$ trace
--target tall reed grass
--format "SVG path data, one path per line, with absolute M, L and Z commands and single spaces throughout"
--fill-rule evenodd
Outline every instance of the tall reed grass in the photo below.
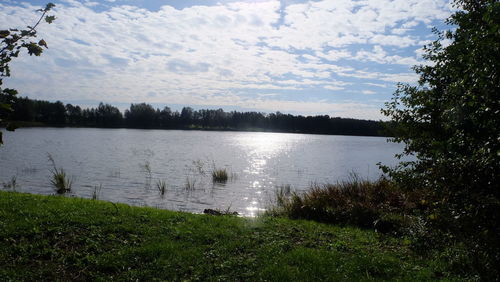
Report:
M 17 182 L 17 178 L 16 176 L 12 176 L 10 180 L 7 182 L 2 183 L 2 185 L 4 189 L 10 189 L 14 191 L 16 191 L 16 189 L 18 186 Z
M 267 214 L 274 215 L 282 215 L 297 219 L 306 219 L 329 223 L 353 225 L 365 228 L 374 228 L 383 232 L 390 232 L 399 228 L 410 219 L 405 216 L 415 210 L 416 204 L 416 198 L 406 193 L 397 187 L 391 182 L 383 178 L 373 182 L 354 178 L 348 181 L 323 185 L 313 184 L 309 190 L 302 193 L 292 192 L 289 185 L 280 187 L 276 190 L 274 206 L 269 209 Z
M 162 197 L 165 193 L 167 188 L 166 182 L 163 180 L 158 180 L 156 184 L 156 186 L 161 196 L 162 194 Z
M 72 185 L 72 180 L 66 173 L 63 168 L 57 168 L 56 164 L 51 154 L 48 154 L 48 158 L 52 165 L 51 173 L 52 175 L 51 179 L 51 183 L 56 192 L 56 193 L 61 194 L 71 191 Z
M 100 192 L 102 189 L 102 184 L 99 184 L 99 186 L 95 185 L 94 188 L 94 189 L 92 193 L 92 199 L 94 200 L 98 200 L 99 198 Z
M 195 179 L 191 179 L 188 177 L 186 177 L 185 187 L 184 185 L 185 190 L 190 191 L 191 191 L 195 190 L 195 185 L 196 181 Z
M 228 178 L 228 174 L 226 169 L 225 168 L 223 169 L 214 169 L 212 172 L 212 178 L 213 182 L 222 183 L 223 183 L 227 182 Z

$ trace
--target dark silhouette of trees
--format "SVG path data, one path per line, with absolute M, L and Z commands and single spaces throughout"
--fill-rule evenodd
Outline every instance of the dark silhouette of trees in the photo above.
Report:
M 323 116 L 296 116 L 279 112 L 267 114 L 256 112 L 226 112 L 221 109 L 205 109 L 195 110 L 190 107 L 183 107 L 181 112 L 173 111 L 167 106 L 161 110 L 145 103 L 131 104 L 130 108 L 125 110 L 124 116 L 118 108 L 108 104 L 100 103 L 97 108 L 82 109 L 81 107 L 70 104 L 64 105 L 61 101 L 53 102 L 36 100 L 20 97 L 13 100 L 13 110 L 8 119 L 14 121 L 37 122 L 47 125 L 62 126 L 79 126 L 113 128 L 119 127 L 138 128 L 173 129 L 237 130 L 242 130 L 305 133 L 318 134 L 353 135 L 381 136 L 382 122 Z
M 150 105 L 145 103 L 141 103 L 139 104 L 131 104 L 130 109 L 125 110 L 125 116 L 126 124 L 131 127 L 138 128 L 154 128 L 156 124 L 157 117 L 157 113 L 154 108 Z
M 104 104 L 101 102 L 96 110 L 96 126 L 101 127 L 118 127 L 122 125 L 123 120 L 123 116 L 119 109 L 108 104 Z
M 67 104 L 66 107 L 66 114 L 67 116 L 66 120 L 68 125 L 79 125 L 83 123 L 83 116 L 82 109 L 78 106 L 74 106 L 70 104 Z
M 191 123 L 192 125 L 194 120 L 193 109 L 190 107 L 183 107 L 181 111 L 180 118 L 180 124 L 185 127 L 190 125 Z

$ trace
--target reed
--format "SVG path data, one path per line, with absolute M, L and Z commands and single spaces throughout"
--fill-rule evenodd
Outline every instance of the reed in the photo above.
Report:
M 368 228 L 374 228 L 383 232 L 391 232 L 406 224 L 409 218 L 401 215 L 409 214 L 415 209 L 418 195 L 411 195 L 402 191 L 391 182 L 385 179 L 372 182 L 353 178 L 349 181 L 323 185 L 313 184 L 307 192 L 299 193 L 290 191 L 290 187 L 286 185 L 278 188 L 275 194 L 275 206 L 268 210 L 269 215 L 284 215 L 291 218 L 307 219 L 336 224 L 345 224 Z
M 147 160 L 143 166 L 144 169 L 146 173 L 148 178 L 151 178 L 152 176 L 152 172 L 150 164 L 149 160 L 148 162 Z
M 196 180 L 192 180 L 188 177 L 186 177 L 185 190 L 190 191 L 191 191 L 195 190 L 195 186 Z
M 228 174 L 226 169 L 225 168 L 223 169 L 214 169 L 212 172 L 212 178 L 213 182 L 222 183 L 223 183 L 227 182 L 228 178 Z
M 17 186 L 17 178 L 16 176 L 12 176 L 10 180 L 7 182 L 2 183 L 4 189 L 10 189 L 14 191 L 16 191 Z
M 156 184 L 156 186 L 161 196 L 162 194 L 162 197 L 165 193 L 167 188 L 166 182 L 163 180 L 158 180 Z
M 99 184 L 99 186 L 95 185 L 94 188 L 94 189 L 92 193 L 92 200 L 98 200 L 100 192 L 102 188 L 102 184 Z
M 51 183 L 54 188 L 58 194 L 63 194 L 67 192 L 71 191 L 72 185 L 72 181 L 67 175 L 63 168 L 54 168 L 52 171 L 52 176 Z
M 63 194 L 67 192 L 71 191 L 72 185 L 72 179 L 69 178 L 63 168 L 57 168 L 57 167 L 53 158 L 50 154 L 48 154 L 48 158 L 52 165 L 51 173 L 52 173 L 51 183 L 55 190 L 57 194 Z

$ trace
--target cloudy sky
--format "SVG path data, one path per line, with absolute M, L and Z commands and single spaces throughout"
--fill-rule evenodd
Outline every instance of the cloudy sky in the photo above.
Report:
M 372 119 L 384 119 L 379 110 L 391 97 L 397 82 L 415 83 L 418 78 L 411 69 L 413 65 L 425 63 L 421 60 L 422 46 L 435 38 L 431 31 L 431 27 L 443 28 L 443 20 L 450 15 L 452 8 L 448 0 L 281 0 L 218 0 L 108 0 L 104 1 L 64 0 L 53 2 L 57 5 L 53 12 L 57 19 L 53 24 L 39 26 L 39 37 L 47 41 L 49 48 L 41 57 L 22 56 L 12 63 L 12 77 L 4 80 L 4 86 L 18 89 L 21 95 L 36 99 L 55 100 L 86 106 L 96 106 L 101 100 L 124 109 L 132 103 L 146 102 L 161 108 L 166 105 L 174 109 L 190 106 L 194 108 L 222 108 L 226 110 L 276 112 L 311 115 L 326 114 L 333 116 Z M 0 0 L 0 29 L 19 28 L 34 23 L 37 15 L 35 11 L 49 1 L 24 1 Z

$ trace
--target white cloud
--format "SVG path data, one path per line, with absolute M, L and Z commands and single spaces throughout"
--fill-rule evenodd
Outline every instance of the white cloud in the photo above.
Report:
M 336 49 L 332 49 L 325 53 L 321 52 L 317 52 L 316 55 L 321 58 L 325 59 L 329 61 L 337 61 L 343 59 L 351 58 L 352 56 L 351 52 L 345 49 L 341 49 L 337 50 Z
M 236 94 L 240 91 L 264 92 L 269 91 L 302 91 L 300 97 L 308 97 L 315 90 L 344 90 L 356 83 L 382 87 L 383 82 L 415 82 L 417 77 L 407 67 L 419 62 L 413 49 L 407 57 L 392 53 L 389 49 L 416 48 L 425 38 L 410 33 L 413 28 L 447 16 L 450 8 L 441 0 L 363 0 L 359 1 L 341 0 L 312 1 L 287 5 L 280 15 L 280 1 L 235 2 L 210 6 L 194 6 L 180 10 L 166 5 L 156 12 L 136 7 L 116 4 L 109 10 L 97 12 L 92 8 L 99 2 L 66 0 L 54 9 L 57 19 L 52 25 L 41 25 L 39 35 L 49 43 L 49 48 L 42 57 L 33 58 L 22 56 L 12 64 L 13 77 L 4 82 L 33 97 L 48 99 L 99 100 L 110 102 L 153 102 L 183 104 L 244 105 L 253 102 Z M 24 3 L 20 6 L 13 6 L 0 3 L 0 26 L 21 27 L 34 21 L 37 7 Z M 331 100 L 324 102 L 308 102 L 309 111 L 341 111 L 339 104 L 356 112 L 352 104 Z M 264 109 L 286 106 L 293 110 L 304 103 L 296 101 L 257 100 L 255 105 Z M 374 63 L 382 65 L 380 69 L 370 72 L 359 63 Z M 399 65 L 403 71 L 387 73 L 383 65 Z M 350 48 L 355 44 L 359 51 Z M 148 92 L 157 93 L 153 98 Z M 330 105 L 327 110 L 322 105 Z
M 378 87 L 385 88 L 389 87 L 385 84 L 375 83 L 371 83 L 367 82 L 363 84 L 367 85 L 372 86 Z
M 398 64 L 411 66 L 420 64 L 421 62 L 416 59 L 417 58 L 411 57 L 403 57 L 396 55 L 389 55 L 380 45 L 374 45 L 371 52 L 365 51 L 358 51 L 356 54 L 355 59 L 363 61 L 369 61 L 376 62 L 380 64 Z
M 346 88 L 342 87 L 329 85 L 326 85 L 322 87 L 326 88 L 325 89 L 337 91 L 338 90 L 342 90 Z

